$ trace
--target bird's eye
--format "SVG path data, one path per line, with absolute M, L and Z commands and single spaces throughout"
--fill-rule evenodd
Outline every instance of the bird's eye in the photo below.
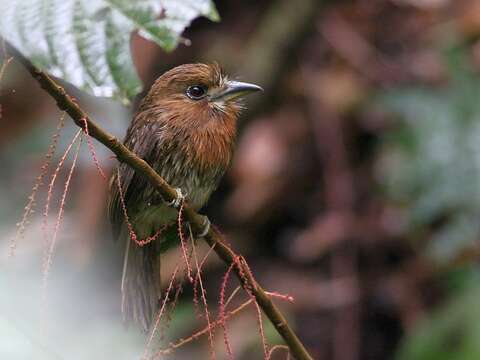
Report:
M 187 88 L 186 93 L 188 97 L 194 100 L 198 100 L 202 98 L 206 95 L 206 89 L 204 86 L 198 85 L 194 85 Z

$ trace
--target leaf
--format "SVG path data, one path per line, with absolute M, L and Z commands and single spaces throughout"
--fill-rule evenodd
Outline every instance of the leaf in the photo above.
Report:
M 142 85 L 135 70 L 130 53 L 130 36 L 133 31 L 138 31 L 139 35 L 156 43 L 166 51 L 173 51 L 180 41 L 182 32 L 197 16 L 204 16 L 213 21 L 218 21 L 219 17 L 212 0 L 28 0 L 2 0 L 0 4 L 0 34 L 33 62 L 37 66 L 66 81 L 96 96 L 115 97 L 127 101 L 141 91 Z

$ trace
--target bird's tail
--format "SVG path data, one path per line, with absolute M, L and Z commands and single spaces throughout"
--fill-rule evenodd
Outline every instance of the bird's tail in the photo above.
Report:
M 153 318 L 158 308 L 161 295 L 160 270 L 160 256 L 156 246 L 155 242 L 141 246 L 138 245 L 130 239 L 130 236 L 126 236 L 127 240 L 124 262 L 121 288 L 122 294 L 122 311 L 124 320 L 128 322 L 132 321 L 140 325 L 143 331 L 147 332 L 150 328 Z

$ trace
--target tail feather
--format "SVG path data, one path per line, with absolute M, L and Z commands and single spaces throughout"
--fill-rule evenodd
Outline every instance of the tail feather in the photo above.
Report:
M 132 321 L 138 324 L 144 332 L 148 332 L 158 307 L 161 296 L 160 255 L 155 242 L 143 246 L 139 246 L 132 241 L 129 236 L 126 236 L 127 240 L 124 262 L 121 288 L 122 296 L 122 311 L 124 320 L 128 322 Z

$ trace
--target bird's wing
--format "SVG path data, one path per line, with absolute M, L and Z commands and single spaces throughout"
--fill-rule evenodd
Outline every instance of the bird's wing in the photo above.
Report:
M 120 187 L 126 207 L 130 212 L 135 212 L 135 206 L 151 197 L 144 193 L 146 189 L 152 189 L 148 184 L 145 178 L 136 174 L 134 169 L 124 163 L 120 163 L 115 169 L 110 181 L 110 188 L 107 208 L 110 221 L 112 225 L 114 239 L 118 238 L 124 219 L 124 214 L 120 194 Z M 153 114 L 147 111 L 143 111 L 138 113 L 127 131 L 124 144 L 138 156 L 151 164 L 155 162 L 155 150 L 160 144 L 162 138 L 159 134 L 161 129 L 159 124 L 153 117 L 157 114 Z

